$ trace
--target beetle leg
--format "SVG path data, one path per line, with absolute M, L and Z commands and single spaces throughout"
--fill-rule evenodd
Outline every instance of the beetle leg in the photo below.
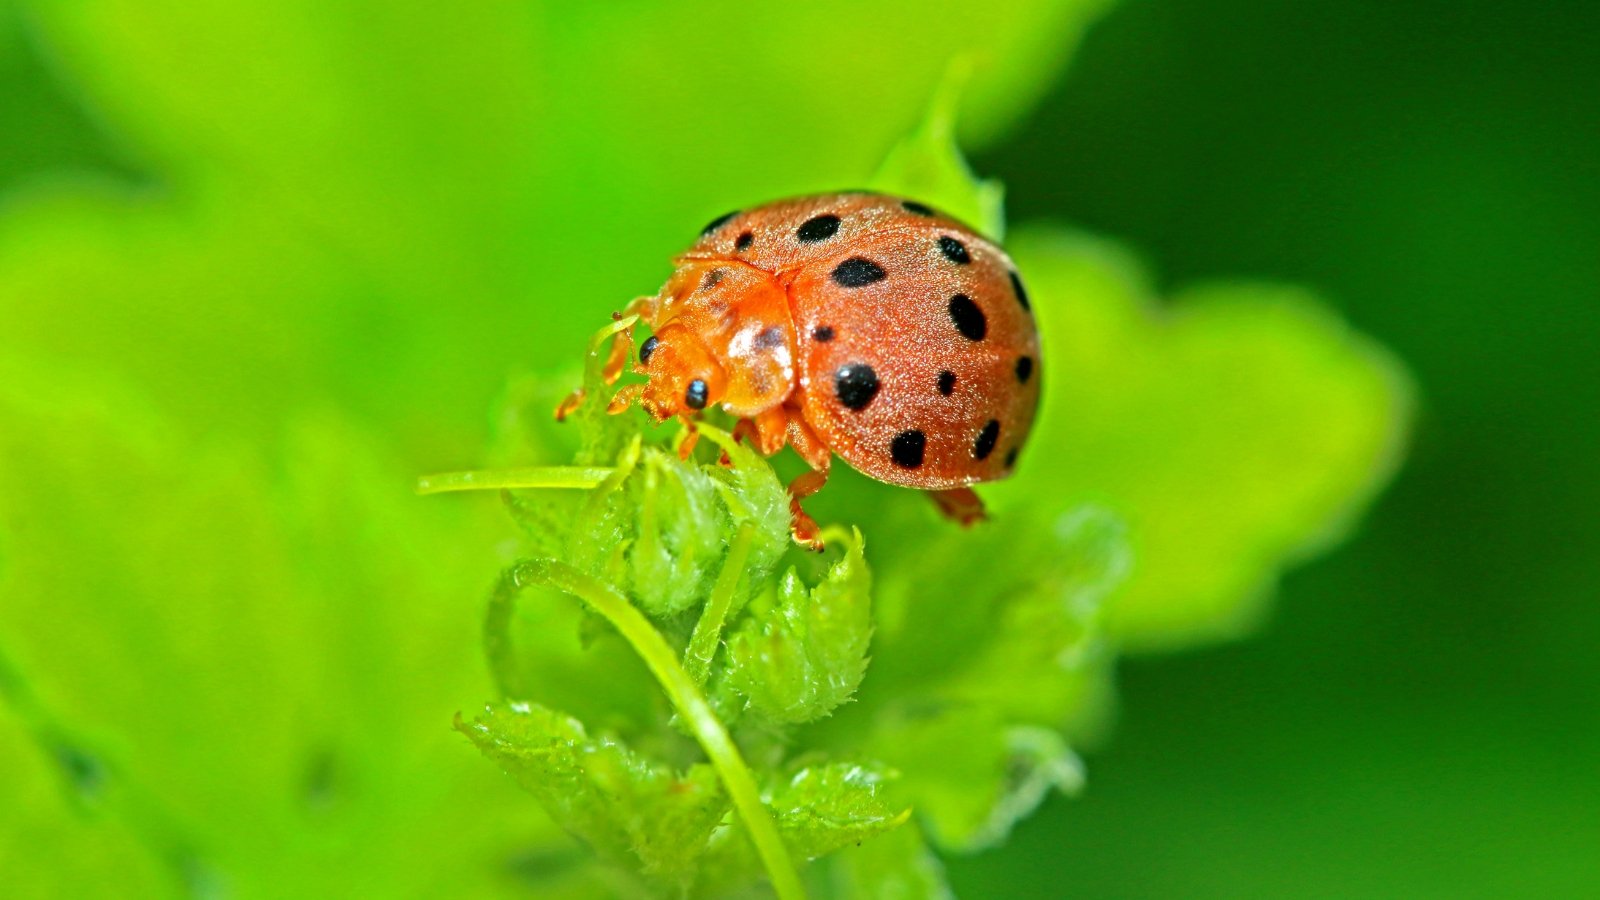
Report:
M 736 422 L 732 435 L 737 443 L 748 439 L 759 454 L 769 457 L 781 450 L 788 441 L 789 414 L 781 405 Z M 720 460 L 724 466 L 731 462 L 725 452 Z
M 618 332 L 615 336 L 609 353 L 601 371 L 603 382 L 608 385 L 615 384 L 626 367 L 632 354 L 633 344 L 633 338 L 631 329 L 626 329 Z
M 812 469 L 825 472 L 829 469 L 832 452 L 804 421 L 797 410 L 787 411 L 787 441 Z
M 802 474 L 793 480 L 789 486 L 792 537 L 795 542 L 816 552 L 823 552 L 824 546 L 820 538 L 820 528 L 814 519 L 802 509 L 801 501 L 819 491 L 826 482 L 829 473 L 825 470 L 813 470 Z
M 568 394 L 557 406 L 554 415 L 557 422 L 564 421 L 566 417 L 580 407 L 585 399 L 586 393 L 584 389 L 580 387 Z
M 607 413 L 614 415 L 624 412 L 642 396 L 644 388 L 643 384 L 629 384 L 618 390 L 607 407 Z
M 943 515 L 964 527 L 969 527 L 987 518 L 983 503 L 977 493 L 969 487 L 962 487 L 928 492 L 929 497 L 934 501 Z
M 789 425 L 789 416 L 783 407 L 779 406 L 758 414 L 752 420 L 754 432 L 754 448 L 764 456 L 771 456 L 783 448 L 788 441 Z
M 614 384 L 627 366 L 633 350 L 633 338 L 632 327 L 618 332 L 615 336 L 606 361 L 602 369 L 602 376 L 606 384 Z M 636 298 L 628 303 L 622 311 L 613 313 L 613 320 L 618 321 L 629 316 L 639 316 L 647 321 L 651 316 L 655 297 L 644 296 Z
M 625 368 L 632 351 L 633 340 L 631 328 L 616 333 L 610 350 L 601 370 L 602 378 L 605 384 L 610 385 L 616 382 Z M 646 296 L 633 299 L 622 311 L 611 314 L 614 322 L 631 315 L 636 315 L 647 321 L 653 317 L 655 297 Z M 586 397 L 585 388 L 579 387 L 560 401 L 555 411 L 555 419 L 560 422 L 582 405 Z M 637 393 L 624 397 L 619 393 L 608 406 L 608 411 L 614 414 L 620 412 L 637 399 Z
M 683 430 L 678 440 L 678 454 L 681 460 L 687 461 L 691 456 L 700 436 L 698 429 L 693 418 L 689 415 L 684 414 L 677 417 L 683 426 Z
M 796 542 L 818 552 L 823 550 L 819 527 L 813 518 L 802 509 L 801 501 L 819 491 L 825 484 L 828 476 L 832 452 L 803 421 L 799 415 L 788 415 L 786 436 L 789 442 L 813 470 L 796 478 L 789 486 L 792 537 Z

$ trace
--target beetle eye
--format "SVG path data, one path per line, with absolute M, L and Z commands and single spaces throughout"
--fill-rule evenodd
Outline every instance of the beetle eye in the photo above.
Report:
M 690 382 L 685 393 L 685 404 L 692 409 L 699 410 L 706 407 L 708 400 L 708 388 L 704 380 L 696 378 Z
M 643 342 L 639 350 L 639 361 L 641 365 L 648 364 L 649 359 L 656 349 L 659 343 L 659 338 L 653 335 Z

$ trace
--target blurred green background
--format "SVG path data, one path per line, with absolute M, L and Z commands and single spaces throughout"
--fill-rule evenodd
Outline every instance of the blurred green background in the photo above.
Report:
M 1122 668 L 1122 719 L 1082 798 L 1055 804 L 1020 830 L 1007 850 L 956 871 L 967 886 L 1001 870 L 1017 878 L 1007 896 L 1208 896 L 1591 896 L 1600 889 L 1600 484 L 1600 42 L 1600 7 L 1586 2 L 1347 2 L 1312 5 L 1276 0 L 1127 0 L 1093 31 L 1067 78 L 1010 140 L 975 161 L 1009 183 L 1012 215 L 1060 215 L 1134 243 L 1171 282 L 1244 271 L 1308 283 L 1408 362 L 1423 394 L 1413 448 L 1400 477 L 1350 546 L 1289 576 L 1270 624 L 1257 639 L 1181 656 L 1130 660 Z
M 977 172 L 1005 181 L 1011 222 L 1060 221 L 1132 246 L 1163 287 L 1240 274 L 1306 284 L 1410 366 L 1421 394 L 1410 459 L 1349 546 L 1289 574 L 1266 625 L 1250 639 L 1123 662 L 1116 727 L 1092 750 L 1086 794 L 1052 800 L 1000 850 L 948 863 L 961 896 L 1591 896 L 1600 887 L 1600 675 L 1594 458 L 1600 381 L 1600 10 L 1591 4 L 1127 0 L 1121 3 L 1017 3 L 985 12 L 823 2 L 791 15 L 733 5 L 618 3 L 579 12 L 530 2 L 445 10 L 283 3 L 209 14 L 178 3 L 0 4 L 0 364 L 15 456 L 94 492 L 69 496 L 29 473 L 34 511 L 59 501 L 60 552 L 25 605 L 30 621 L 91 616 L 119 591 L 171 600 L 183 632 L 223 639 L 127 648 L 70 624 L 44 641 L 0 640 L 34 682 L 10 714 L 57 737 L 31 704 L 97 725 L 51 746 L 117 745 L 130 729 L 197 773 L 256 723 L 209 709 L 199 745 L 183 715 L 153 733 L 118 709 L 179 707 L 184 683 L 227 668 L 243 689 L 271 692 L 265 715 L 294 742 L 331 748 L 290 772 L 260 747 L 259 782 L 338 780 L 337 759 L 368 760 L 361 791 L 422 783 L 311 836 L 251 783 L 206 783 L 177 807 L 199 822 L 272 808 L 240 846 L 194 847 L 174 836 L 166 855 L 201 894 L 211 876 L 190 860 L 270 868 L 279 886 L 400 892 L 484 889 L 467 875 L 478 843 L 522 847 L 546 827 L 447 731 L 448 712 L 483 700 L 473 617 L 503 527 L 461 506 L 422 507 L 390 490 L 394 476 L 481 459 L 491 401 L 511 368 L 571 372 L 581 339 L 610 308 L 661 280 L 667 259 L 706 218 L 760 198 L 859 183 L 918 114 L 952 55 L 978 58 L 962 126 Z M 119 833 L 40 817 L 27 847 L 0 848 L 0 872 L 60 852 L 81 888 L 157 883 Z M 307 632 L 361 644 L 361 667 L 294 668 Z M 181 832 L 137 795 L 114 801 L 149 835 Z M 314 864 L 343 860 L 355 840 L 395 882 Z M 479 834 L 433 812 L 461 795 L 482 803 Z M 420 848 L 450 860 L 419 886 L 403 865 Z M 49 780 L 40 770 L 6 785 L 13 810 Z M 150 653 L 182 660 L 170 685 L 140 672 Z M 81 662 L 83 679 L 40 677 L 44 660 Z M 35 447 L 15 422 L 66 423 Z M 170 638 L 138 608 L 119 629 Z M 305 867 L 265 863 L 286 842 Z M 0 761 L 23 759 L 0 728 Z M 347 615 L 335 598 L 375 597 Z M 0 566 L 30 572 L 0 544 Z M 348 548 L 386 548 L 349 565 Z M 66 765 L 83 787 L 102 774 Z

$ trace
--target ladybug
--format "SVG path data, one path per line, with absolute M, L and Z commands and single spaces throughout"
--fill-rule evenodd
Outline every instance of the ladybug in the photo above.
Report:
M 969 485 L 1009 476 L 1031 428 L 1039 398 L 1039 337 L 1022 280 L 1006 252 L 965 225 L 918 202 L 873 193 L 850 192 L 788 199 L 719 217 L 706 226 L 657 295 L 635 300 L 621 315 L 638 314 L 654 333 L 640 345 L 635 371 L 647 381 L 621 388 L 608 409 L 618 413 L 638 401 L 658 422 L 677 417 L 692 431 L 695 414 L 715 404 L 739 420 L 733 433 L 767 456 L 791 445 L 812 468 L 789 485 L 795 540 L 819 548 L 816 523 L 800 509 L 800 501 L 824 486 L 833 454 L 875 480 L 930 491 L 945 514 L 967 525 L 983 518 L 982 504 Z M 630 331 L 619 334 L 606 370 L 608 383 L 619 377 L 631 350 Z

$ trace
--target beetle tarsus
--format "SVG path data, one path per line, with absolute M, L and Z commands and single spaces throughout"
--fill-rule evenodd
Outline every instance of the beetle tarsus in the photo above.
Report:
M 944 516 L 964 527 L 970 527 L 986 519 L 987 515 L 981 499 L 973 489 L 969 487 L 930 491 L 929 495 Z
M 801 501 L 819 491 L 827 481 L 828 473 L 826 469 L 817 469 L 802 474 L 793 480 L 788 488 L 790 499 L 791 525 L 791 533 L 795 542 L 815 552 L 823 552 L 824 544 L 820 537 L 820 529 L 815 520 L 802 509 Z

